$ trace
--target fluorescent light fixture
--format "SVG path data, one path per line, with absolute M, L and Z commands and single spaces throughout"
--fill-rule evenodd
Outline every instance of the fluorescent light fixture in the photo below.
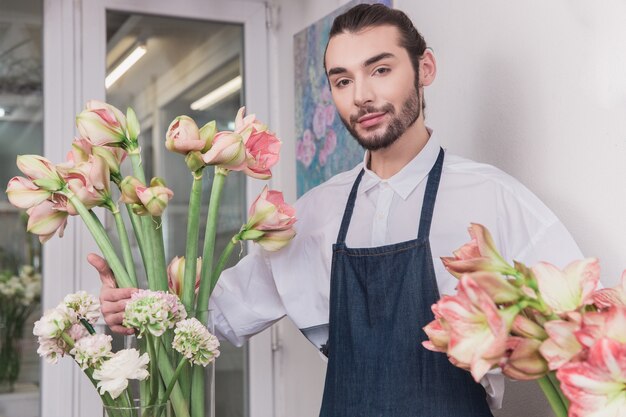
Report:
M 199 111 L 204 110 L 221 101 L 227 97 L 239 91 L 242 85 L 242 76 L 237 76 L 199 99 L 190 104 L 191 110 Z
M 105 78 L 105 86 L 107 89 L 110 87 L 121 77 L 140 59 L 144 56 L 147 51 L 146 46 L 142 44 L 138 44 L 135 48 L 131 53 L 126 56 Z
M 4 117 L 5 116 L 7 112 L 5 111 L 7 110 L 1 107 L 0 108 L 0 117 Z

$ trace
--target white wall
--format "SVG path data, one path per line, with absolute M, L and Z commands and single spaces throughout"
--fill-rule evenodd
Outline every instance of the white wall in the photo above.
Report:
M 426 90 L 427 124 L 436 129 L 444 144 L 451 152 L 497 166 L 521 180 L 555 211 L 572 233 L 586 255 L 600 257 L 604 286 L 614 286 L 626 264 L 626 25 L 626 3 L 622 0 L 605 0 L 602 5 L 584 0 L 501 2 L 494 0 L 454 1 L 395 0 L 395 6 L 408 14 L 434 50 L 438 61 L 438 73 L 436 83 Z M 273 125 L 284 141 L 283 159 L 276 173 L 275 185 L 283 190 L 287 199 L 293 201 L 296 195 L 293 56 L 293 35 L 347 1 L 341 0 L 277 0 L 273 3 L 281 7 L 279 25 L 270 35 L 271 64 L 273 107 Z M 281 322 L 283 338 L 278 386 L 291 387 L 306 375 L 311 383 L 288 392 L 293 396 L 284 400 L 285 416 L 317 416 L 318 410 L 309 408 L 318 404 L 323 378 L 323 366 L 314 352 L 299 352 L 302 341 L 292 325 Z M 549 411 L 534 383 L 509 384 L 504 409 L 497 415 L 511 417 L 520 415 L 549 416 Z

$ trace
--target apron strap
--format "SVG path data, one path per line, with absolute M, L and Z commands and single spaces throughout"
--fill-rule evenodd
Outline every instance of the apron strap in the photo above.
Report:
M 352 187 L 344 213 L 340 229 L 337 240 L 337 244 L 341 244 L 345 243 L 346 238 L 355 203 L 357 191 L 360 183 L 365 171 L 362 169 L 358 175 Z
M 443 166 L 444 154 L 443 148 L 440 148 L 440 152 L 436 161 L 428 176 L 428 181 L 426 186 L 420 218 L 420 222 L 418 234 L 418 239 L 427 239 L 429 236 L 433 213 L 439 184 Z

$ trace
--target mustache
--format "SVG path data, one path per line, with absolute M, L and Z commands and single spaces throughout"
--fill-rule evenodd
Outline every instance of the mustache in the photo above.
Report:
M 387 113 L 394 114 L 395 112 L 393 105 L 391 103 L 387 103 L 379 108 L 372 106 L 364 106 L 360 108 L 357 114 L 350 115 L 350 124 L 353 125 L 357 124 L 358 119 L 367 114 L 372 113 Z

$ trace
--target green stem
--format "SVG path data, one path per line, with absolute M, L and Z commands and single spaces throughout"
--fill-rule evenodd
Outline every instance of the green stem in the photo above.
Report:
M 115 206 L 115 210 L 112 210 L 113 217 L 114 217 L 119 237 L 124 261 L 129 277 L 133 283 L 135 288 L 137 285 L 137 278 L 135 272 L 135 267 L 127 232 L 121 215 L 118 208 Z
M 128 154 L 131 161 L 134 176 L 138 179 L 146 186 L 146 179 L 144 171 L 142 165 L 140 151 L 139 147 L 135 147 L 128 150 Z
M 191 408 L 191 417 L 205 417 L 205 403 L 204 399 L 209 393 L 205 392 L 205 368 L 201 366 L 196 366 L 192 368 L 192 377 L 193 381 L 192 385 L 191 394 L 192 401 L 190 402 Z
M 140 220 L 142 232 L 144 239 L 145 244 L 144 249 L 147 261 L 146 264 L 146 271 L 148 284 L 149 288 L 153 290 L 157 288 L 155 273 L 154 254 L 153 246 L 152 225 L 152 220 L 150 216 L 140 216 Z
M 239 235 L 235 235 L 231 239 L 228 244 L 224 249 L 219 259 L 215 269 L 212 274 L 211 279 L 211 293 L 215 287 L 224 268 L 236 244 L 241 241 L 238 238 Z
M 567 408 L 562 401 L 560 396 L 556 388 L 552 384 L 548 376 L 545 376 L 537 380 L 554 413 L 556 417 L 567 417 Z
M 150 229 L 151 235 L 150 240 L 152 244 L 152 252 L 153 268 L 155 284 L 155 288 L 151 288 L 157 290 L 168 291 L 167 266 L 165 256 L 163 235 L 162 232 L 162 221 L 161 217 L 147 216 L 147 217 L 151 224 Z
M 193 175 L 193 182 L 189 200 L 187 228 L 187 234 L 184 277 L 182 285 L 182 302 L 188 312 L 193 311 L 193 304 L 194 300 L 197 263 L 196 260 L 198 251 L 199 225 L 199 216 L 202 197 L 202 169 L 197 171 Z
M 140 216 L 136 215 L 132 210 L 129 205 L 125 204 L 125 206 L 135 234 L 146 273 L 146 278 L 148 275 L 148 268 L 151 263 L 148 257 L 145 246 L 145 237 L 142 227 L 141 220 Z
M 561 389 L 561 385 L 559 380 L 557 379 L 555 371 L 550 371 L 547 375 L 550 381 L 557 392 L 566 408 L 569 409 L 569 401 Z
M 70 190 L 64 190 L 63 192 L 68 198 L 79 214 L 92 235 L 97 244 L 114 274 L 119 287 L 134 287 L 133 283 L 124 267 L 118 257 L 102 225 L 83 204 Z
M 160 376 L 158 372 L 158 367 L 156 361 L 152 360 L 150 364 L 151 368 L 150 377 L 150 387 L 149 404 L 154 404 L 158 397 L 158 387 Z M 151 358 L 157 358 L 157 351 L 154 344 L 158 343 L 156 337 L 146 334 L 146 343 L 148 346 L 149 354 Z
M 184 397 L 180 388 L 181 387 L 175 384 L 169 396 L 170 401 L 176 417 L 190 417 L 188 402 Z M 174 377 L 175 372 L 170 361 L 165 352 L 166 351 L 163 347 L 163 341 L 159 341 L 162 345 L 158 357 L 159 369 L 164 381 L 172 381 Z M 167 401 L 168 396 L 162 397 Z
M 164 397 L 161 398 L 159 402 L 164 403 L 168 399 L 171 394 L 178 379 L 182 370 L 187 362 L 187 360 L 184 356 L 180 361 L 169 383 L 165 392 Z
M 212 188 L 207 218 L 204 240 L 201 281 L 196 304 L 196 317 L 199 318 L 200 312 L 207 309 L 210 295 L 212 291 L 211 280 L 211 273 L 213 269 L 213 260 L 217 227 L 219 207 L 222 192 L 228 171 L 220 169 L 216 167 Z M 203 322 L 204 326 L 208 323 Z

